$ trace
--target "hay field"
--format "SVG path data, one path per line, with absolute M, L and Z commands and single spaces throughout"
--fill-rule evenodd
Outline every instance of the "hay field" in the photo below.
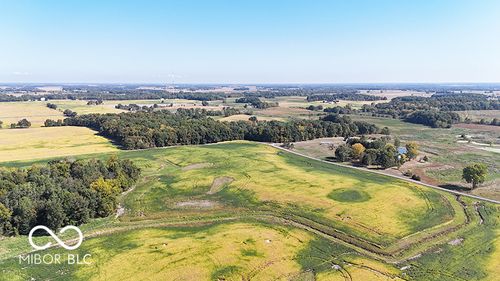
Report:
M 255 208 L 280 213 L 293 214 L 309 220 L 319 221 L 375 243 L 386 245 L 407 235 L 424 230 L 433 226 L 458 223 L 460 219 L 455 219 L 453 207 L 449 204 L 457 204 L 440 194 L 417 185 L 389 178 L 322 163 L 279 151 L 269 146 L 246 142 L 231 142 L 217 145 L 180 147 L 158 150 L 142 151 L 140 162 L 150 159 L 147 164 L 157 169 L 155 178 L 141 186 L 137 187 L 138 192 L 128 197 L 126 202 L 131 214 L 142 214 L 142 218 L 155 217 L 160 213 L 176 209 L 176 203 L 187 199 L 208 200 L 236 207 Z M 223 177 L 235 179 L 219 192 L 214 194 L 207 194 L 214 180 Z M 182 169 L 184 167 L 201 163 L 212 163 L 201 169 Z
M 223 107 L 217 103 L 211 102 L 209 106 L 204 107 L 201 105 L 201 101 L 182 99 L 164 99 L 163 102 L 159 99 L 154 100 L 104 100 L 102 105 L 87 105 L 88 100 L 54 100 L 50 101 L 58 106 L 58 110 L 63 111 L 69 109 L 76 112 L 81 115 L 83 114 L 98 113 L 104 114 L 105 113 L 114 113 L 127 112 L 124 110 L 114 108 L 118 104 L 128 105 L 129 104 L 136 104 L 142 106 L 150 106 L 154 104 L 163 105 L 168 105 L 173 104 L 173 107 L 167 107 L 164 109 L 173 110 L 180 108 L 204 108 L 208 110 L 219 110 Z
M 24 129 L 4 129 L 0 130 L 0 162 L 42 159 L 50 157 L 58 157 L 94 153 L 101 153 L 115 151 L 119 150 L 105 138 L 96 135 L 96 132 L 84 127 L 69 127 L 62 127 L 32 128 Z
M 64 118 L 63 113 L 49 108 L 45 106 L 47 102 L 37 101 L 31 101 L 29 102 L 0 102 L 0 121 L 4 121 L 3 122 L 2 128 L 10 128 L 10 123 L 16 123 L 21 119 L 25 118 L 32 123 L 32 127 L 42 127 L 46 119 L 53 119 L 55 120 Z
M 13 260 L 9 260 L 0 280 L 25 280 L 31 277 L 44 280 L 57 276 L 57 280 L 172 280 L 172 276 L 177 280 L 307 280 L 344 280 L 345 275 L 352 275 L 353 280 L 403 280 L 398 277 L 398 271 L 395 267 L 372 260 L 359 257 L 347 248 L 315 237 L 303 230 L 263 223 L 237 222 L 231 223 L 189 227 L 148 228 L 139 230 L 121 232 L 86 240 L 77 251 L 79 255 L 91 254 L 91 265 L 43 265 L 20 267 Z M 64 252 L 58 248 L 46 252 L 53 254 Z
M 498 254 L 499 207 L 466 198 L 459 199 L 431 189 L 389 178 L 322 163 L 284 152 L 269 146 L 248 142 L 230 142 L 213 145 L 176 147 L 135 151 L 117 151 L 118 157 L 131 159 L 143 169 L 142 177 L 136 188 L 122 198 L 126 213 L 122 217 L 101 219 L 82 226 L 86 238 L 77 253 L 92 253 L 91 266 L 57 265 L 21 266 L 14 255 L 30 250 L 25 236 L 0 240 L 0 268 L 9 268 L 0 276 L 0 280 L 50 279 L 65 280 L 126 280 L 137 274 L 144 280 L 166 279 L 173 275 L 183 280 L 243 280 L 268 280 L 269 276 L 276 280 L 460 280 L 488 280 L 498 272 L 495 265 Z M 108 157 L 109 153 L 82 155 L 76 158 Z M 26 165 L 30 162 L 6 163 L 6 165 Z M 57 253 L 63 250 L 55 248 L 43 253 Z M 217 189 L 212 188 L 218 182 L 223 182 Z

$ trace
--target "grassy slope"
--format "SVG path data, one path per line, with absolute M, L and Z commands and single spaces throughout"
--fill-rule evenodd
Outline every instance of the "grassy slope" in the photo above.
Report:
M 121 226 L 125 229 L 134 226 L 146 225 L 154 220 L 185 221 L 195 216 L 220 218 L 229 215 L 249 213 L 243 207 L 290 216 L 294 218 L 306 217 L 361 237 L 389 245 L 402 235 L 414 233 L 408 240 L 423 233 L 414 232 L 449 220 L 450 210 L 445 204 L 451 204 L 456 209 L 457 202 L 450 196 L 441 197 L 440 193 L 385 177 L 368 174 L 320 163 L 278 151 L 268 146 L 246 143 L 229 143 L 200 147 L 186 147 L 119 152 L 120 156 L 135 159 L 144 169 L 143 181 L 124 199 L 128 214 L 119 221 L 106 219 L 96 226 L 84 226 L 84 233 Z M 137 231 L 96 238 L 84 242 L 85 248 L 99 252 L 93 267 L 76 269 L 72 268 L 35 267 L 22 270 L 16 265 L 17 259 L 6 260 L 2 268 L 13 268 L 6 277 L 21 276 L 54 276 L 54 272 L 65 279 L 74 276 L 84 278 L 91 273 L 99 272 L 101 278 L 109 277 L 117 271 L 113 265 L 136 261 L 130 270 L 137 268 L 158 277 L 160 273 L 148 268 L 154 263 L 154 269 L 175 270 L 171 259 L 177 257 L 175 265 L 185 263 L 188 272 L 196 273 L 200 266 L 188 267 L 190 258 L 171 253 L 162 258 L 163 262 L 153 263 L 158 257 L 151 245 L 159 235 L 156 231 L 175 233 L 176 229 L 150 230 L 145 238 L 137 238 Z M 277 272 L 308 277 L 306 270 L 313 269 L 319 279 L 332 280 L 349 275 L 357 280 L 394 277 L 399 271 L 393 267 L 376 262 L 357 253 L 347 245 L 335 243 L 315 236 L 302 239 L 307 246 L 292 246 L 294 250 L 278 249 L 274 250 L 286 255 L 286 266 L 275 265 Z M 471 279 L 484 277 L 488 268 L 494 272 L 490 256 L 499 254 L 491 247 L 498 219 L 498 211 L 490 207 L 487 215 L 493 223 L 484 223 L 478 231 L 470 222 L 459 235 L 478 237 L 471 240 L 483 255 L 474 255 L 473 263 L 465 258 L 457 259 L 457 255 L 466 257 L 471 255 L 472 247 L 444 248 L 442 260 L 450 268 L 441 280 L 451 279 L 464 265 L 474 269 Z M 251 274 L 252 260 L 267 264 L 269 259 L 257 259 L 261 249 L 246 249 L 236 254 L 236 247 L 223 249 L 224 257 L 228 252 L 237 262 L 222 262 L 220 266 L 213 266 L 219 258 L 200 260 L 204 266 L 200 276 Z M 27 250 L 26 241 L 21 238 L 13 238 L 0 242 L 0 251 L 8 257 Z M 436 266 L 427 254 L 411 262 L 419 264 L 420 271 L 407 272 L 406 278 L 428 276 Z M 221 176 L 232 176 L 235 180 L 220 192 L 213 195 L 206 195 L 214 178 Z M 199 208 L 179 209 L 175 204 L 182 201 L 208 200 L 222 204 L 211 208 Z M 200 235 L 201 245 L 211 246 L 213 251 L 218 252 L 217 240 L 206 233 Z M 267 225 L 262 224 L 258 227 L 249 227 L 245 234 L 266 232 Z M 335 190 L 350 191 L 338 200 L 327 198 Z M 190 164 L 209 162 L 214 165 L 198 169 L 186 169 Z M 363 193 L 362 200 L 351 197 L 353 189 Z M 384 238 L 367 230 L 365 225 L 384 233 Z M 228 241 L 237 246 L 241 241 L 232 236 Z M 110 245 L 108 251 L 100 251 L 98 245 Z M 130 260 L 130 253 L 142 258 Z M 449 237 L 445 235 L 440 238 L 444 244 Z M 340 266 L 340 270 L 332 270 L 333 264 Z M 9 165 L 27 165 L 25 161 Z M 471 217 L 472 222 L 478 222 L 478 217 Z M 455 221 L 460 217 L 455 209 Z M 469 210 L 473 209 L 472 202 L 466 202 L 470 205 Z M 227 233 L 234 232 L 227 226 Z M 199 243 L 195 241 L 180 244 Z M 297 264 L 288 260 L 297 260 Z

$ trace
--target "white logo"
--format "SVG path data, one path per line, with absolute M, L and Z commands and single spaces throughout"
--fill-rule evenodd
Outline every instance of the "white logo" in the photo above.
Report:
M 52 244 L 53 243 L 49 242 L 42 246 L 39 246 L 34 243 L 32 238 L 33 234 L 36 230 L 41 229 L 45 230 L 48 234 L 54 238 L 59 245 L 67 250 L 74 250 L 78 248 L 81 244 L 83 241 L 83 234 L 80 229 L 75 226 L 69 225 L 63 228 L 59 231 L 60 234 L 64 233 L 66 230 L 71 229 L 77 232 L 79 236 L 78 241 L 75 245 L 71 246 L 66 245 L 65 243 L 48 228 L 47 227 L 42 225 L 39 225 L 32 228 L 28 236 L 29 242 L 34 249 L 39 250 L 43 250 L 49 248 Z

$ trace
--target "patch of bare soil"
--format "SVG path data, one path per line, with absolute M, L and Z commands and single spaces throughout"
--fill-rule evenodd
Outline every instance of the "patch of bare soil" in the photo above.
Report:
M 450 245 L 455 246 L 461 244 L 464 239 L 462 238 L 459 238 L 452 240 L 447 243 Z
M 174 205 L 177 207 L 186 208 L 210 208 L 214 207 L 218 205 L 218 203 L 213 201 L 207 200 L 189 200 L 191 201 L 186 201 L 178 202 Z
M 125 213 L 125 208 L 120 204 L 119 203 L 115 217 L 116 218 L 120 217 L 121 216 Z
M 197 164 L 192 164 L 184 167 L 183 166 L 182 171 L 187 171 L 196 169 L 200 169 L 209 167 L 213 166 L 213 163 L 195 163 Z
M 435 170 L 444 170 L 454 168 L 451 166 L 437 163 L 421 162 L 414 160 L 412 160 L 405 163 L 400 167 L 399 171 L 402 173 L 406 171 L 410 171 L 414 174 L 420 176 L 422 182 L 433 185 L 438 185 L 442 183 L 438 180 L 428 176 L 425 172 L 430 169 Z
M 215 178 L 212 184 L 210 190 L 206 193 L 209 194 L 214 194 L 222 190 L 223 187 L 229 184 L 234 181 L 234 178 L 225 176 L 221 177 L 219 177 Z

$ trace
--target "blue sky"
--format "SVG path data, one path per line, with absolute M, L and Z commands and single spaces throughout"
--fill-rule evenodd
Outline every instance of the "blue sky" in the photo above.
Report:
M 179 1 L 47 1 L 0 0 L 0 82 L 119 82 L 232 83 L 354 83 L 395 82 L 500 82 L 500 1 L 492 0 L 467 1 L 455 0 L 385 1 L 333 1 L 271 1 Z

